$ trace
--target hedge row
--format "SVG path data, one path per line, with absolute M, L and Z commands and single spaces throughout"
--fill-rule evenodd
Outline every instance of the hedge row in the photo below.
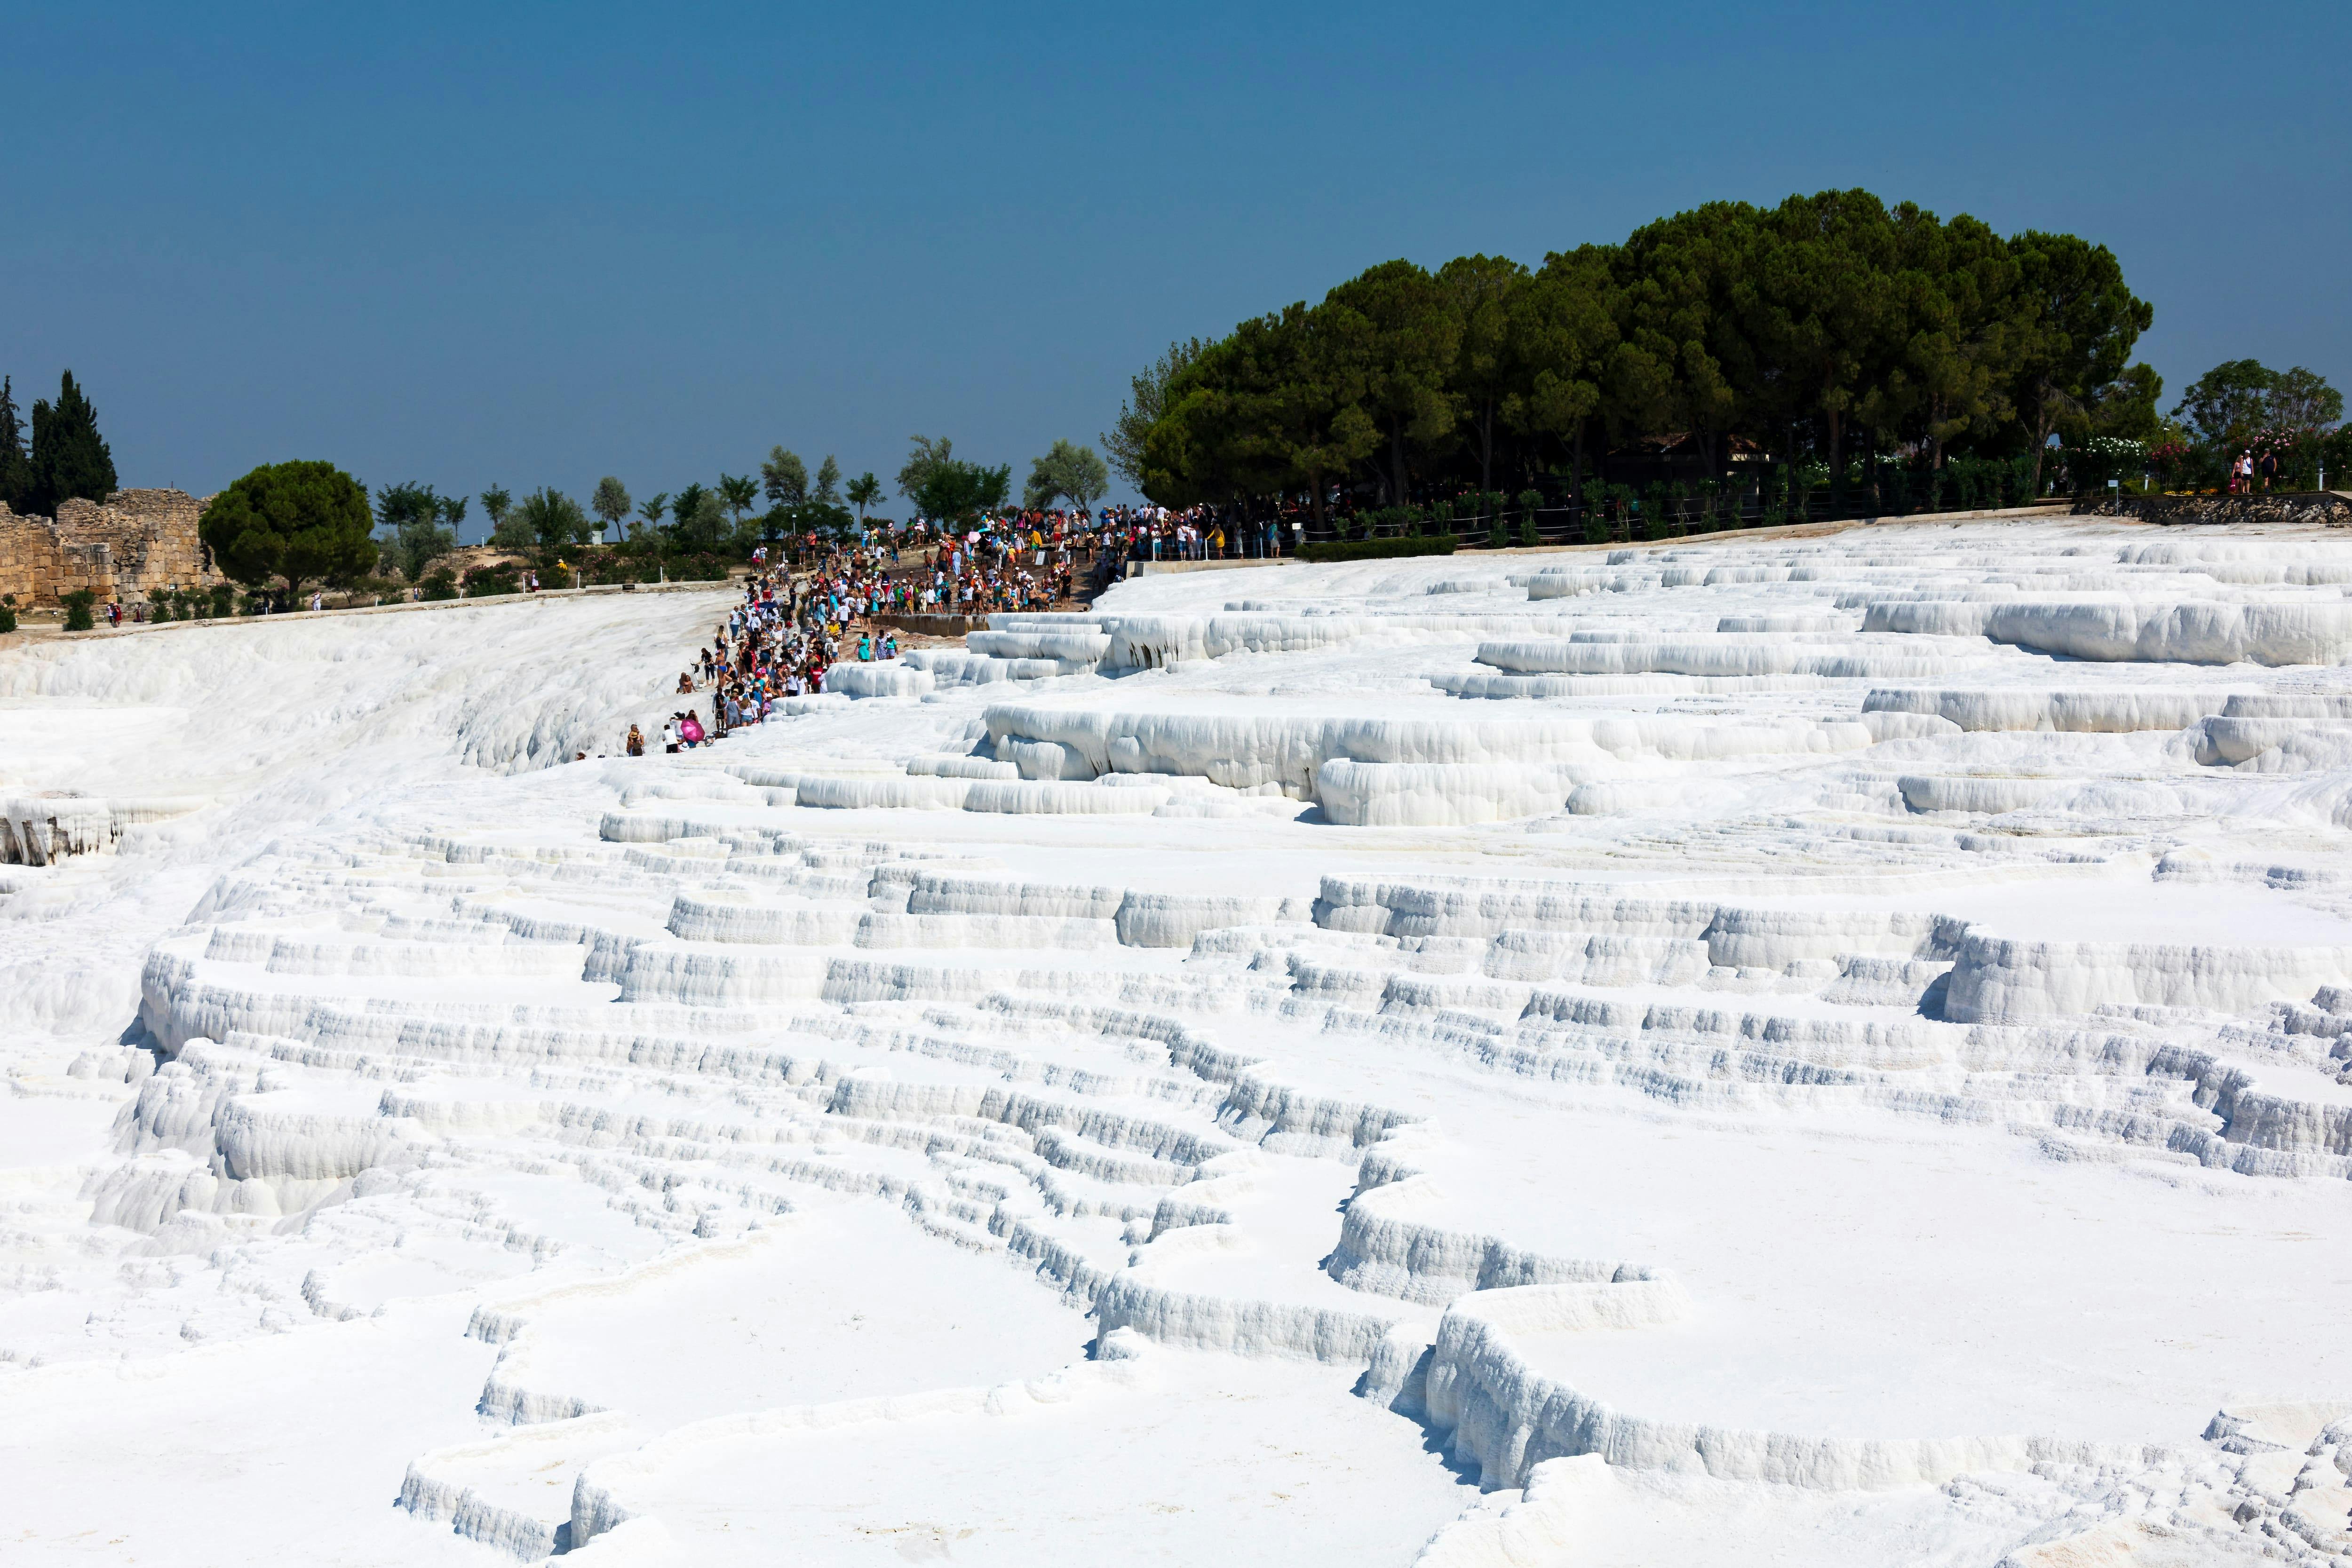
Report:
M 1403 536 L 1360 540 L 1300 544 L 1296 554 L 1299 560 L 1311 563 L 1453 554 L 1457 541 L 1452 533 L 1418 536 Z

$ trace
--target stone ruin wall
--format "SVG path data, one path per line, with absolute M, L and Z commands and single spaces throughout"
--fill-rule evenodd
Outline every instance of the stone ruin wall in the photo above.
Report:
M 118 598 L 128 603 L 142 601 L 152 590 L 170 586 L 209 586 L 223 581 L 198 538 L 198 523 L 207 500 L 170 489 L 115 490 L 102 504 L 77 497 L 59 504 L 56 519 L 17 516 L 0 504 L 0 593 L 13 594 L 18 608 L 55 605 L 64 593 L 89 588 L 101 603 Z

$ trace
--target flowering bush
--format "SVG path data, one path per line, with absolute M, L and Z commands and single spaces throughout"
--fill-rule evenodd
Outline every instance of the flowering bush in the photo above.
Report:
M 2077 492 L 2103 488 L 2111 481 L 2137 476 L 2149 465 L 2148 444 L 2136 439 L 2089 434 L 2063 450 L 2063 456 L 2070 486 Z

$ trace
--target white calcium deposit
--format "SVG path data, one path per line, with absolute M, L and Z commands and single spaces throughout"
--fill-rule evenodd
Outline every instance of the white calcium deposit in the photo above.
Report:
M 157 630 L 0 652 L 0 1561 L 41 1563 L 1334 1563 L 1444 1567 L 2321 1563 L 2352 1555 L 2352 537 L 2082 522 L 1892 526 L 1649 548 L 1146 576 L 1078 616 L 1003 615 L 964 645 L 848 669 L 763 727 L 682 756 L 615 757 L 629 721 L 655 732 L 728 598 L 696 591 Z

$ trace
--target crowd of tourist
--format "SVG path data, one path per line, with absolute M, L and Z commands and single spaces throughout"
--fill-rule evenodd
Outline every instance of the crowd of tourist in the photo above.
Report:
M 921 524 L 859 544 L 825 546 L 810 535 L 795 570 L 765 549 L 756 551 L 741 599 L 678 680 L 676 695 L 709 695 L 709 726 L 692 706 L 673 714 L 661 735 L 665 749 L 690 748 L 722 738 L 733 728 L 766 720 L 783 700 L 823 692 L 827 671 L 836 663 L 891 660 L 898 655 L 898 634 L 882 619 L 909 616 L 982 617 L 992 612 L 1050 611 L 1078 595 L 1081 574 L 1108 563 L 1127 560 L 1184 560 L 1280 554 L 1285 525 L 1280 519 L 1231 526 L 1211 509 L 1121 506 L 1091 511 L 1025 510 L 983 518 L 958 529 Z M 641 754 L 646 739 L 633 728 L 629 754 Z
M 1103 550 L 1118 559 L 1146 560 L 1196 560 L 1279 556 L 1283 552 L 1285 535 L 1294 521 L 1279 516 L 1250 520 L 1228 519 L 1213 507 L 1197 507 L 1178 511 L 1148 506 L 1115 508 L 1106 514 L 1099 531 Z
M 730 729 L 764 721 L 783 699 L 820 693 L 829 666 L 847 656 L 861 662 L 892 659 L 898 655 L 897 633 L 873 623 L 876 617 L 907 611 L 915 593 L 909 574 L 891 572 L 899 552 L 889 546 L 862 546 L 832 551 L 805 575 L 769 568 L 763 550 L 742 586 L 742 596 L 677 683 L 677 695 L 709 692 L 712 721 L 707 732 L 692 710 L 672 716 L 678 734 L 664 737 L 668 749 L 723 738 Z
M 742 584 L 742 596 L 678 680 L 677 695 L 709 692 L 711 723 L 705 727 L 693 707 L 674 714 L 663 732 L 664 749 L 688 748 L 722 738 L 733 728 L 767 720 L 783 700 L 822 693 L 827 672 L 835 663 L 892 661 L 899 652 L 897 630 L 881 623 L 885 616 L 981 613 L 992 609 L 1045 609 L 1068 591 L 1070 573 L 1066 541 L 1057 569 L 1042 531 L 1023 539 L 1009 532 L 974 530 L 926 546 L 919 536 L 820 549 L 813 538 L 801 572 L 771 561 L 766 549 L 754 553 L 753 572 Z M 1024 548 L 1034 558 L 1024 564 Z

